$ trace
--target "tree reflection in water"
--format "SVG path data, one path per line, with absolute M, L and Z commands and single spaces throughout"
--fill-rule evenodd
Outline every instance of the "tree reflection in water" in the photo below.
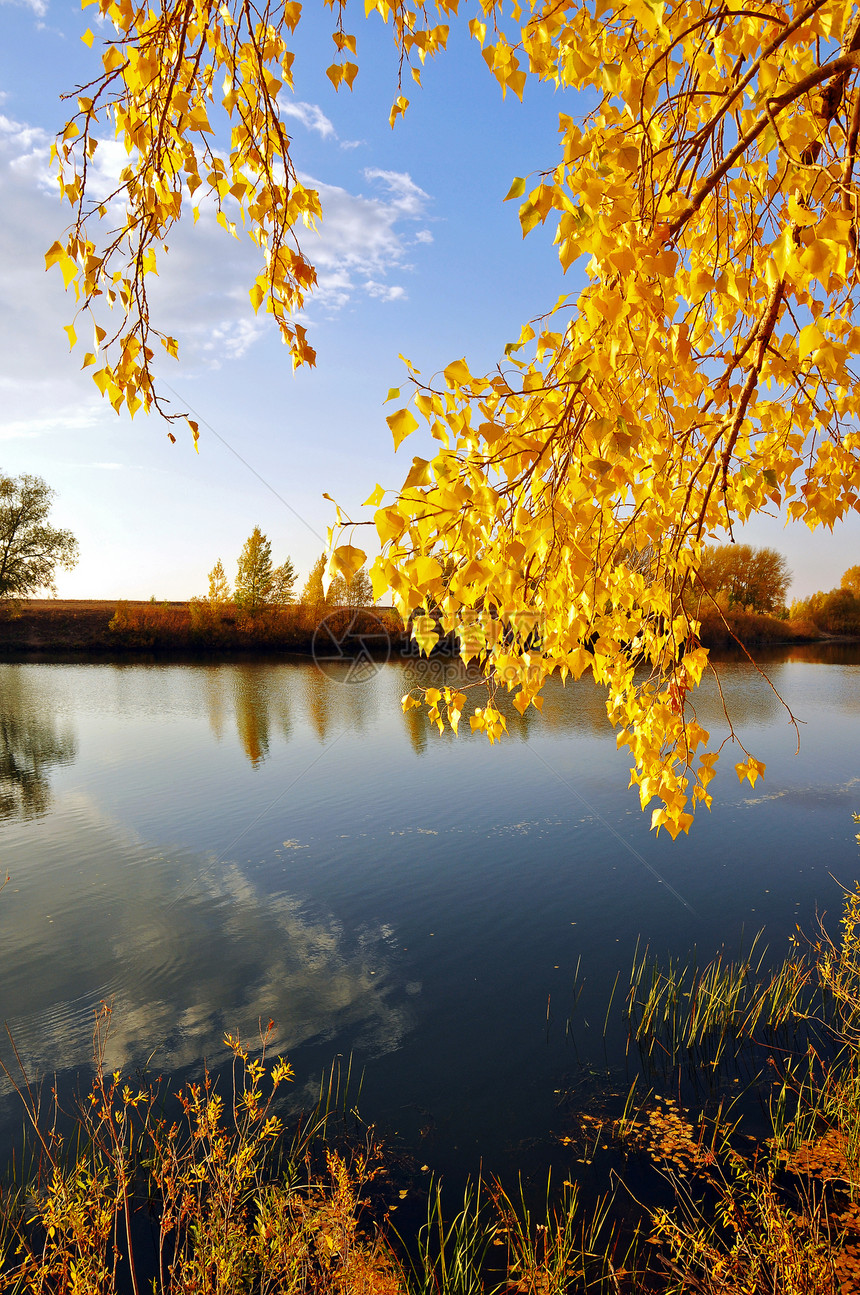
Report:
M 77 753 L 76 743 L 71 730 L 59 728 L 55 717 L 45 706 L 44 697 L 30 687 L 24 672 L 13 668 L 0 671 L 0 820 L 33 818 L 46 814 L 51 802 L 50 773 L 53 766 L 73 763 Z

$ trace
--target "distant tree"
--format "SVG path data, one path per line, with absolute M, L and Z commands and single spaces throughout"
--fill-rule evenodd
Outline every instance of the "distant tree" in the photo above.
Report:
M 828 591 L 817 591 L 807 599 L 793 603 L 791 611 L 792 620 L 809 621 L 826 634 L 860 636 L 860 599 L 846 583 L 845 577 L 850 575 L 850 571 L 843 576 L 842 587 Z
M 300 602 L 310 608 L 318 608 L 324 606 L 327 601 L 323 583 L 326 567 L 326 554 L 322 553 L 314 564 L 308 576 L 303 588 Z
M 246 541 L 238 561 L 234 598 L 237 608 L 246 615 L 255 616 L 270 604 L 274 576 L 271 557 L 271 543 L 257 525 Z
M 348 582 L 342 576 L 338 576 L 333 579 L 329 588 L 328 597 L 329 603 L 338 606 L 346 607 L 353 610 L 372 605 L 374 600 L 372 581 L 366 567 L 361 567 Z
M 189 607 L 192 629 L 196 632 L 211 632 L 219 628 L 224 614 L 232 599 L 231 592 L 222 563 L 219 558 L 208 576 L 208 594 L 204 597 L 195 597 L 190 600 Z
M 823 596 L 815 619 L 817 625 L 828 633 L 839 635 L 857 635 L 860 631 L 860 601 L 850 589 L 843 587 L 831 591 Z
M 270 601 L 273 606 L 282 607 L 292 603 L 294 599 L 294 588 L 297 577 L 292 560 L 288 559 L 273 571 Z
M 55 592 L 54 575 L 57 567 L 72 569 L 78 561 L 78 544 L 72 533 L 49 525 L 47 519 L 55 492 L 38 476 L 23 474 L 17 477 L 0 477 L 0 599 L 11 599 L 30 596 L 42 588 Z
M 219 558 L 209 574 L 209 585 L 207 599 L 210 609 L 213 613 L 219 612 L 232 601 L 231 592 L 221 560 Z
M 772 548 L 754 548 L 745 544 L 733 544 L 704 549 L 698 570 L 698 583 L 713 597 L 724 596 L 728 607 L 746 608 L 761 613 L 770 613 L 780 610 L 783 606 L 791 575 L 783 556 Z
M 841 580 L 841 589 L 850 591 L 855 597 L 860 598 L 860 565 L 856 565 L 847 569 L 844 573 Z
M 293 590 L 296 578 L 294 566 L 289 556 L 278 568 L 273 568 L 271 543 L 257 525 L 246 541 L 238 562 L 237 576 L 234 594 L 234 601 L 239 612 L 245 616 L 256 616 L 265 611 L 285 606 L 293 601 Z M 210 585 L 219 567 L 219 563 L 210 575 Z

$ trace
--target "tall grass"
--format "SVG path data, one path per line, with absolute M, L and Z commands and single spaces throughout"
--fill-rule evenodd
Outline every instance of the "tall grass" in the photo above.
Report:
M 244 614 L 231 603 L 213 611 L 205 600 L 193 600 L 189 603 L 142 603 L 120 602 L 108 626 L 112 640 L 117 646 L 143 651 L 182 650 L 192 653 L 211 651 L 254 651 L 262 648 L 310 651 L 314 637 L 324 620 L 328 634 L 338 641 L 353 639 L 360 643 L 362 634 L 374 642 L 386 633 L 395 645 L 406 635 L 400 616 L 390 609 L 369 608 L 357 611 L 298 603 L 265 609 L 255 615 Z
M 697 1065 L 719 1063 L 728 1053 L 736 1057 L 739 1047 L 755 1040 L 774 1039 L 782 1030 L 796 1030 L 822 1018 L 824 1003 L 817 964 L 796 951 L 771 970 L 765 970 L 767 948 L 759 931 L 745 956 L 729 960 L 721 953 L 700 969 L 694 960 L 681 962 L 670 959 L 665 967 L 645 949 L 634 956 L 625 1008 L 632 1039 L 653 1058 L 656 1054 L 672 1066 L 687 1058 Z
M 645 1061 L 710 1073 L 739 1064 L 746 1053 L 760 1059 L 757 1087 L 770 1113 L 769 1135 L 749 1139 L 724 1085 L 717 1103 L 687 1110 L 679 1096 L 634 1100 L 635 1082 L 620 1119 L 589 1124 L 592 1162 L 610 1142 L 641 1181 L 644 1161 L 673 1198 L 660 1204 L 636 1199 L 616 1172 L 609 1190 L 585 1208 L 578 1182 L 548 1183 L 538 1207 L 521 1182 L 515 1192 L 494 1180 L 469 1184 L 452 1211 L 440 1183 L 431 1182 L 424 1217 L 411 1233 L 395 1231 L 396 1193 L 383 1147 L 356 1117 L 351 1069 L 334 1066 L 322 1083 L 316 1109 L 289 1129 L 283 1123 L 281 1096 L 293 1073 L 285 1060 L 269 1057 L 265 1030 L 254 1053 L 229 1035 L 233 1068 L 220 1084 L 208 1073 L 180 1090 L 172 1106 L 162 1089 L 132 1084 L 104 1071 L 107 1008 L 97 1022 L 95 1078 L 69 1135 L 21 1071 L 15 1082 L 31 1132 L 31 1166 L 0 1198 L 0 1292 L 51 1295 L 229 1295 L 603 1295 L 655 1292 L 678 1295 L 846 1295 L 860 1290 L 860 885 L 847 896 L 839 939 L 822 932 L 807 947 L 794 940 L 784 961 L 769 968 L 760 936 L 744 956 L 661 966 L 645 951 L 635 957 L 625 1007 L 632 1041 Z
M 399 1237 L 392 1225 L 384 1154 L 369 1130 L 344 1140 L 345 1117 L 351 1113 L 350 1076 L 335 1066 L 322 1083 L 316 1108 L 288 1133 L 277 1110 L 277 1094 L 293 1077 L 287 1062 L 267 1057 L 268 1034 L 263 1032 L 256 1056 L 229 1035 L 234 1067 L 225 1093 L 208 1072 L 178 1092 L 178 1108 L 168 1115 L 161 1089 L 130 1084 L 103 1069 L 110 1010 L 104 1007 L 96 1024 L 95 1080 L 78 1110 L 71 1137 L 60 1133 L 55 1109 L 45 1111 L 22 1070 L 15 1082 L 30 1127 L 35 1155 L 29 1177 L 5 1189 L 0 1200 L 0 1290 L 6 1295 L 112 1295 L 116 1292 L 161 1295 L 276 1295 L 512 1295 L 516 1291 L 562 1295 L 581 1279 L 601 1290 L 601 1274 L 616 1271 L 601 1238 L 610 1234 L 605 1201 L 591 1218 L 580 1219 L 576 1189 L 569 1182 L 558 1200 L 547 1190 L 546 1211 L 534 1217 L 522 1194 L 514 1201 L 496 1184 L 467 1184 L 462 1207 L 448 1217 L 440 1183 L 430 1184 L 425 1221 L 414 1238 Z
M 700 637 L 703 644 L 710 649 L 726 650 L 736 648 L 739 643 L 747 647 L 817 640 L 822 637 L 821 629 L 810 621 L 799 616 L 788 621 L 775 616 L 734 608 L 724 611 L 708 608 L 700 612 Z

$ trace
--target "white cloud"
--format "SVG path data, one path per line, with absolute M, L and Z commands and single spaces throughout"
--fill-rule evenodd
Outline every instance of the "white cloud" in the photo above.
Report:
M 338 187 L 303 178 L 303 182 L 318 188 L 323 210 L 323 220 L 319 232 L 307 240 L 307 252 L 318 268 L 319 286 L 313 299 L 330 310 L 342 308 L 355 295 L 362 292 L 374 298 L 390 301 L 406 298 L 405 287 L 385 281 L 393 271 L 406 269 L 407 242 L 402 227 L 403 222 L 424 219 L 429 196 L 415 184 L 408 173 L 367 169 L 364 173 L 368 180 L 381 182 L 387 193 L 377 197 L 352 194 Z
M 289 99 L 282 97 L 279 101 L 279 108 L 282 116 L 293 118 L 297 120 L 308 129 L 316 132 L 324 138 L 337 137 L 334 125 L 318 106 L 314 104 Z
M 47 163 L 49 140 L 47 133 L 0 115 L 0 201 L 4 213 L 0 226 L 0 388 L 0 437 L 4 440 L 38 436 L 53 429 L 84 430 L 116 416 L 103 404 L 94 386 L 78 372 L 81 360 L 69 354 L 69 344 L 61 328 L 74 314 L 74 297 L 64 295 L 59 272 L 45 273 L 44 253 L 68 222 L 55 184 L 51 182 Z
M 71 355 L 61 327 L 75 318 L 75 297 L 63 293 L 59 271 L 44 272 L 44 253 L 68 225 L 69 207 L 63 204 L 47 161 L 51 137 L 44 130 L 0 114 L 0 197 L 5 215 L 0 225 L 0 389 L 3 395 L 0 438 L 38 436 L 50 430 L 92 428 L 115 418 L 80 367 L 77 351 Z M 270 316 L 252 314 L 247 291 L 261 267 L 260 250 L 247 239 L 233 240 L 217 224 L 212 202 L 203 201 L 197 223 L 185 219 L 170 233 L 170 255 L 159 255 L 159 278 L 149 280 L 151 313 L 155 326 L 180 338 L 180 358 L 186 370 L 213 367 L 243 357 L 273 325 Z M 363 173 L 372 187 L 367 195 L 302 176 L 303 182 L 319 191 L 325 217 L 319 232 L 301 231 L 302 249 L 318 270 L 318 288 L 306 301 L 303 322 L 312 324 L 315 312 L 334 313 L 363 297 L 389 303 L 404 299 L 407 292 L 399 277 L 409 270 L 408 251 L 416 246 L 413 223 L 426 221 L 427 194 L 405 173 L 370 168 Z M 127 154 L 119 143 L 101 141 L 91 171 L 94 195 L 103 200 L 114 191 Z M 81 341 L 88 340 L 89 325 L 82 316 L 75 324 Z M 310 128 L 326 129 L 308 104 Z M 183 375 L 168 364 L 164 372 L 169 382 Z
M 237 320 L 219 325 L 212 329 L 210 339 L 203 343 L 201 348 L 206 354 L 217 357 L 219 365 L 221 358 L 240 359 L 264 333 L 264 325 L 252 317 Z
M 89 429 L 98 423 L 101 410 L 101 403 L 96 403 L 95 393 L 90 408 L 82 408 L 71 414 L 52 414 L 44 416 L 5 421 L 0 421 L 0 440 L 8 440 L 38 436 L 43 432 L 52 431 L 65 431 L 74 432 Z M 0 392 L 13 393 L 20 384 L 11 378 L 0 376 Z M 38 387 L 35 395 L 38 400 Z
M 380 179 L 387 187 L 392 196 L 391 205 L 404 214 L 417 219 L 423 215 L 425 205 L 429 196 L 413 182 L 410 174 L 367 167 L 363 173 L 368 180 Z
M 48 8 L 47 0 L 0 0 L 0 4 L 4 4 L 13 3 L 17 5 L 31 9 L 34 14 L 38 17 L 44 17 Z
M 426 229 L 421 229 L 415 235 L 415 242 L 422 244 L 432 244 L 434 240 L 431 232 Z
M 40 127 L 33 127 L 0 113 L 0 152 L 7 160 L 7 164 L 14 173 L 30 179 L 47 188 L 51 180 L 48 164 L 48 156 L 51 140 L 49 134 Z
M 365 290 L 369 296 L 386 301 L 402 300 L 406 298 L 405 289 L 400 285 L 388 285 L 377 282 L 373 280 L 368 280 L 364 285 Z
M 307 129 L 317 133 L 324 139 L 336 141 L 342 150 L 350 150 L 363 146 L 367 141 L 361 140 L 341 139 L 333 123 L 317 104 L 294 100 L 286 94 L 281 95 L 278 102 L 279 110 L 282 116 L 296 120 Z

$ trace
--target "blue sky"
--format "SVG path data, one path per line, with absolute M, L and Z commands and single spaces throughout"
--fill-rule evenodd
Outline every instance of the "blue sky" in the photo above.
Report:
M 320 276 L 320 289 L 307 304 L 306 322 L 318 367 L 295 374 L 270 321 L 253 315 L 247 294 L 257 267 L 254 247 L 236 242 L 207 219 L 173 237 L 159 285 L 162 320 L 180 336 L 181 362 L 160 368 L 180 407 L 193 410 L 202 428 L 199 456 L 181 431 L 173 447 L 159 418 L 117 416 L 99 396 L 61 330 L 74 314 L 57 272 L 45 275 L 43 254 L 68 223 L 46 163 L 49 143 L 66 118 L 59 96 L 92 76 L 99 53 L 79 41 L 94 12 L 81 13 L 73 0 L 0 0 L 0 471 L 39 473 L 58 491 L 53 518 L 79 536 L 79 567 L 58 577 L 59 595 L 72 598 L 182 598 L 205 592 L 207 572 L 220 556 L 231 579 L 243 541 L 257 524 L 270 536 L 276 561 L 290 555 L 303 578 L 322 548 L 334 514 L 325 491 L 355 516 L 377 482 L 393 489 L 403 480 L 412 456 L 431 443 L 416 432 L 395 456 L 383 405 L 388 388 L 403 382 L 402 352 L 428 375 L 464 354 L 474 368 L 490 367 L 526 320 L 546 310 L 579 280 L 562 277 L 547 229 L 522 240 L 515 204 L 502 202 L 513 178 L 554 164 L 559 111 L 577 112 L 575 97 L 529 82 L 522 102 L 502 97 L 464 23 L 453 23 L 448 53 L 426 67 L 422 87 L 406 88 L 412 106 L 392 132 L 387 115 L 396 90 L 397 63 L 390 32 L 358 4 L 346 28 L 357 35 L 360 72 L 353 91 L 335 94 L 323 71 L 333 59 L 330 13 L 304 18 L 298 34 L 294 96 L 284 104 L 296 168 L 320 190 L 326 222 L 304 245 Z M 843 568 L 860 560 L 860 518 L 831 535 L 764 519 L 747 528 L 744 539 L 780 548 L 794 572 L 797 595 L 838 584 Z M 110 147 L 99 153 L 111 165 Z

